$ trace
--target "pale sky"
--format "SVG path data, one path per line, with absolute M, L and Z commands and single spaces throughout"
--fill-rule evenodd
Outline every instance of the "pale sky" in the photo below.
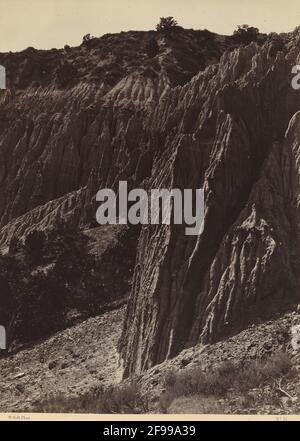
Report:
M 130 30 L 147 30 L 154 29 L 161 16 L 174 16 L 180 25 L 187 28 L 206 29 L 223 34 L 231 34 L 238 24 L 246 23 L 257 27 L 263 32 L 285 32 L 290 31 L 300 24 L 300 0 L 294 0 L 0 0 L 0 52 L 9 51 L 19 51 L 31 46 L 42 49 L 59 48 L 67 44 L 73 46 L 81 44 L 83 35 L 89 33 L 97 37 L 107 33 L 113 33 Z

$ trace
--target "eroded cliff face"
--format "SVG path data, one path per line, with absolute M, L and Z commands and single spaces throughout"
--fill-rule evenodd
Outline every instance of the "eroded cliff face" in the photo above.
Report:
M 4 227 L 0 234 L 0 246 L 7 246 L 12 236 L 23 237 L 33 228 L 44 229 L 66 223 L 81 227 L 92 224 L 95 219 L 95 206 L 91 207 L 91 202 L 98 188 L 115 186 L 123 178 L 138 184 L 151 173 L 153 153 L 164 143 L 156 129 L 148 124 L 148 114 L 155 115 L 157 103 L 162 100 L 168 89 L 187 82 L 198 72 L 209 64 L 216 62 L 227 47 L 234 47 L 235 43 L 228 38 L 219 39 L 216 35 L 208 32 L 179 30 L 171 36 L 149 32 L 133 32 L 110 35 L 88 41 L 76 48 L 67 47 L 63 50 L 42 51 L 31 48 L 16 54 L 10 53 L 0 54 L 0 62 L 7 70 L 7 90 L 0 93 L 0 227 Z M 156 53 L 149 52 L 148 46 L 150 41 L 156 41 Z
M 201 236 L 185 236 L 185 226 L 143 226 L 139 235 L 132 290 L 119 347 L 124 363 L 125 375 L 139 372 L 199 342 L 212 342 L 244 327 L 249 323 L 281 311 L 298 297 L 299 222 L 298 169 L 299 154 L 300 94 L 291 87 L 291 68 L 298 62 L 300 38 L 297 32 L 244 46 L 231 39 L 201 32 L 180 30 L 169 36 L 153 33 L 129 33 L 95 39 L 77 48 L 48 51 L 28 50 L 18 54 L 0 54 L 0 63 L 7 66 L 8 90 L 0 95 L 0 248 L 5 249 L 13 238 L 23 238 L 32 230 L 60 228 L 64 223 L 80 229 L 95 228 L 95 194 L 100 187 L 117 188 L 119 180 L 128 180 L 129 187 L 158 188 L 205 188 L 205 227 Z M 158 43 L 157 54 L 149 53 L 146 48 L 151 37 Z
M 219 63 L 206 69 L 184 86 L 170 90 L 159 106 L 153 120 L 166 135 L 163 154 L 154 161 L 151 182 L 152 187 L 205 188 L 205 224 L 203 233 L 199 237 L 185 236 L 183 228 L 176 226 L 143 227 L 139 241 L 133 288 L 120 345 L 124 361 L 125 375 L 138 372 L 177 354 L 183 349 L 199 342 L 207 343 L 221 339 L 255 321 L 269 317 L 287 307 L 299 297 L 299 164 L 299 92 L 291 87 L 291 68 L 299 60 L 299 37 L 291 34 L 280 51 L 273 41 L 267 41 L 262 47 L 252 44 L 223 55 Z
M 95 195 L 100 187 L 117 188 L 119 180 L 127 180 L 130 187 L 144 185 L 145 179 L 150 178 L 154 157 L 162 152 L 166 135 L 155 122 L 151 122 L 155 116 L 158 103 L 164 100 L 168 90 L 187 83 L 197 73 L 208 65 L 217 62 L 224 51 L 239 45 L 234 39 L 223 37 L 207 32 L 178 29 L 170 35 L 153 32 L 131 32 L 104 36 L 86 41 L 79 47 L 45 51 L 29 48 L 22 52 L 0 54 L 0 64 L 6 67 L 7 90 L 0 90 L 0 249 L 15 263 L 2 269 L 0 304 L 0 322 L 8 327 L 15 340 L 28 342 L 41 337 L 37 325 L 29 337 L 26 330 L 38 310 L 49 311 L 45 298 L 51 299 L 57 316 L 61 318 L 75 311 L 76 316 L 86 315 L 86 305 L 94 305 L 97 300 L 101 309 L 107 301 L 127 297 L 135 260 L 138 228 L 131 228 L 117 241 L 115 226 L 98 226 L 95 218 L 96 210 Z M 27 236 L 36 230 L 46 232 L 62 232 L 66 229 L 73 231 L 82 230 L 92 238 L 90 248 L 109 248 L 107 253 L 96 252 L 98 278 L 78 266 L 78 275 L 81 281 L 80 289 L 72 287 L 74 299 L 60 307 L 57 301 L 59 282 L 53 284 L 54 274 L 42 283 L 31 277 L 42 269 L 29 260 L 21 272 L 18 266 L 29 257 L 22 250 Z M 69 322 L 64 317 L 56 321 L 56 329 L 67 327 Z M 50 260 L 57 269 L 64 267 L 55 254 Z M 17 267 L 22 280 L 12 277 L 10 266 Z M 70 282 L 62 269 L 61 285 L 71 287 Z M 40 256 L 43 268 L 50 265 L 45 256 Z M 24 279 L 35 285 L 32 289 L 23 286 Z M 16 314 L 21 325 L 21 331 L 16 331 Z M 53 327 L 47 326 L 42 335 L 53 332 Z M 41 312 L 40 322 L 50 322 Z M 9 308 L 3 299 L 9 297 Z M 73 297 L 68 291 L 67 297 Z

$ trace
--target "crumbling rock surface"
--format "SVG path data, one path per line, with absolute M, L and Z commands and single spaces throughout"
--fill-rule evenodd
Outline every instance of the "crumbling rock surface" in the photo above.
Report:
M 298 206 L 299 92 L 291 87 L 291 69 L 299 56 L 297 36 L 292 35 L 282 50 L 274 54 L 268 41 L 261 48 L 254 43 L 223 55 L 219 63 L 206 69 L 183 87 L 170 90 L 156 112 L 160 119 L 157 123 L 163 133 L 167 132 L 163 155 L 154 163 L 151 174 L 153 187 L 205 188 L 205 212 L 204 231 L 199 237 L 185 236 L 183 228 L 176 226 L 143 227 L 139 241 L 132 293 L 120 345 L 124 360 L 125 376 L 142 371 L 175 355 L 185 348 L 201 343 L 215 342 L 241 329 L 258 317 L 265 318 L 288 307 L 299 295 L 299 211 Z
M 0 54 L 0 64 L 7 64 L 8 90 L 0 95 L 0 245 L 4 249 L 13 237 L 21 238 L 33 229 L 45 229 L 69 223 L 76 228 L 95 227 L 95 194 L 100 187 L 117 188 L 119 180 L 128 180 L 129 187 L 158 188 L 205 188 L 205 224 L 203 233 L 199 237 L 185 235 L 185 226 L 150 225 L 142 227 L 139 237 L 132 290 L 119 347 L 123 360 L 125 376 L 142 371 L 177 354 L 183 349 L 198 343 L 214 342 L 244 327 L 258 317 L 263 318 L 288 307 L 298 295 L 299 225 L 299 91 L 293 89 L 291 69 L 299 60 L 299 35 L 297 31 L 279 37 L 281 45 L 270 37 L 245 46 L 231 39 L 199 31 L 181 30 L 171 35 L 133 32 L 93 39 L 76 48 L 38 52 L 30 48 L 20 54 Z M 145 47 L 151 37 L 157 40 L 159 51 L 155 56 L 147 54 Z
M 225 49 L 234 46 L 229 37 L 219 41 L 215 34 L 198 31 L 186 31 L 182 30 L 171 38 L 154 32 L 133 32 L 105 36 L 85 42 L 80 47 L 46 51 L 29 48 L 22 52 L 0 54 L 0 64 L 6 67 L 7 90 L 0 93 L 0 228 L 12 220 L 14 224 L 14 233 L 21 237 L 30 225 L 48 226 L 52 224 L 56 226 L 70 218 L 72 223 L 81 226 L 95 219 L 94 210 L 88 210 L 93 194 L 102 186 L 111 186 L 123 178 L 141 181 L 151 170 L 152 149 L 158 145 L 157 137 L 147 125 L 145 115 L 154 112 L 158 101 L 162 99 L 167 89 L 187 82 L 200 70 L 218 59 Z M 146 45 L 151 38 L 155 38 L 159 47 L 157 57 L 151 57 L 147 54 Z M 7 240 L 7 229 L 0 235 L 2 246 Z M 36 208 L 34 214 L 16 221 L 14 220 Z M 190 59 L 190 52 L 194 53 L 194 60 Z M 145 155 L 148 163 L 145 168 Z

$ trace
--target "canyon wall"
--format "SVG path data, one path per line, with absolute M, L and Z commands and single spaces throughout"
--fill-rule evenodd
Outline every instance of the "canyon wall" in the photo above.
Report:
M 223 55 L 219 63 L 206 69 L 184 86 L 170 90 L 153 117 L 153 122 L 166 134 L 164 151 L 154 162 L 151 181 L 152 187 L 205 188 L 205 217 L 203 233 L 198 237 L 186 236 L 182 226 L 143 226 L 139 241 L 133 286 L 120 346 L 124 362 L 125 376 L 142 371 L 199 342 L 208 343 L 224 338 L 248 325 L 273 316 L 299 300 L 299 160 L 299 131 L 300 105 L 299 92 L 291 87 L 291 70 L 299 58 L 299 37 L 293 34 L 282 48 L 273 41 L 268 41 L 261 47 L 254 43 Z
M 140 372 L 198 342 L 208 343 L 221 339 L 257 320 L 262 320 L 282 311 L 298 299 L 299 217 L 299 154 L 300 92 L 291 88 L 292 68 L 299 60 L 300 32 L 262 38 L 246 46 L 233 39 L 205 32 L 178 29 L 173 35 L 132 32 L 92 39 L 79 47 L 48 51 L 37 51 L 32 48 L 17 54 L 0 54 L 0 63 L 7 67 L 7 88 L 0 96 L 0 248 L 5 251 L 14 237 L 23 240 L 31 231 L 59 228 L 66 224 L 74 228 L 91 231 L 95 226 L 95 194 L 99 188 L 107 187 L 117 189 L 119 180 L 127 180 L 130 188 L 205 188 L 205 211 L 204 232 L 199 236 L 186 236 L 184 225 L 144 225 L 139 232 L 131 293 L 119 348 L 123 360 L 125 376 Z M 147 49 L 150 39 L 154 39 L 159 47 L 154 55 Z

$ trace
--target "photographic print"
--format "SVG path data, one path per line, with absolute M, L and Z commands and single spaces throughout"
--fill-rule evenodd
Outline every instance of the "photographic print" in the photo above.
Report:
M 295 1 L 197 0 L 150 1 L 122 0 L 0 0 L 0 411 L 2 416 L 67 414 L 104 415 L 168 416 L 206 418 L 210 416 L 278 418 L 300 414 L 300 3 Z M 111 426 L 106 435 L 125 435 L 120 430 Z

